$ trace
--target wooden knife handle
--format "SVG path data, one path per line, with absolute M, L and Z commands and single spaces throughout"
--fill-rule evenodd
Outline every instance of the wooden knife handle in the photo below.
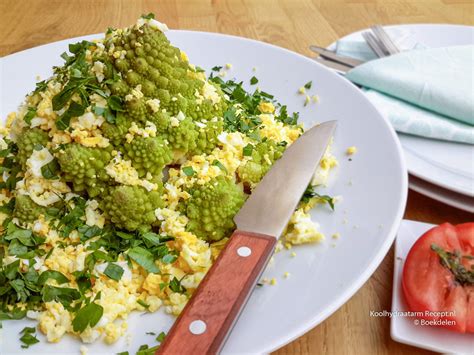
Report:
M 203 280 L 170 330 L 156 354 L 214 354 L 219 352 L 263 270 L 272 254 L 277 239 L 270 236 L 236 230 Z

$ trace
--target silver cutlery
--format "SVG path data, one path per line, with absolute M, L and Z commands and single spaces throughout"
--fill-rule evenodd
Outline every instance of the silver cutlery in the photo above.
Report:
M 371 29 L 373 33 L 380 43 L 390 55 L 394 55 L 395 54 L 400 53 L 400 49 L 398 47 L 383 28 L 383 27 L 379 25 L 376 25 L 371 27 Z
M 309 45 L 309 49 L 318 54 L 325 59 L 333 61 L 351 67 L 355 67 L 365 62 L 363 61 L 352 58 L 339 55 L 325 48 L 313 45 Z

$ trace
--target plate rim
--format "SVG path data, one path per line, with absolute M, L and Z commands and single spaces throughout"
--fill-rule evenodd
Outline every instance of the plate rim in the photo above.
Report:
M 289 330 L 285 338 L 281 338 L 278 342 L 270 343 L 261 347 L 265 350 L 258 350 L 265 353 L 274 351 L 284 346 L 308 332 L 324 321 L 346 303 L 368 280 L 379 266 L 387 254 L 394 241 L 405 210 L 408 196 L 408 175 L 406 161 L 402 146 L 397 134 L 389 122 L 380 112 L 358 89 L 354 84 L 335 73 L 323 65 L 316 62 L 307 56 L 273 44 L 253 39 L 232 35 L 214 32 L 172 29 L 170 33 L 185 33 L 202 35 L 223 37 L 252 43 L 260 45 L 269 46 L 286 54 L 296 56 L 312 65 L 315 65 L 332 76 L 333 80 L 339 81 L 351 90 L 363 100 L 388 130 L 389 135 L 393 138 L 394 150 L 398 157 L 398 162 L 401 179 L 400 184 L 398 188 L 399 196 L 398 204 L 391 225 L 384 231 L 385 239 L 376 254 L 367 265 L 365 270 L 359 274 L 347 288 L 324 309 L 309 320 Z M 0 59 L 11 58 L 17 55 L 21 55 L 30 50 L 39 48 L 54 44 L 67 43 L 84 39 L 90 39 L 96 36 L 103 36 L 102 32 L 93 34 L 85 35 L 60 40 L 44 44 L 13 53 L 3 57 Z

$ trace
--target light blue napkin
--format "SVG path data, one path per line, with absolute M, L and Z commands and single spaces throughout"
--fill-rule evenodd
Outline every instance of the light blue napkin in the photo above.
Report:
M 367 96 L 391 122 L 397 131 L 431 138 L 465 143 L 474 144 L 474 46 L 458 46 L 454 47 L 419 49 L 403 52 L 399 54 L 376 60 L 372 60 L 349 71 L 345 76 L 350 80 L 367 88 L 365 92 Z M 336 50 L 339 54 L 356 56 L 361 59 L 371 60 L 374 56 L 364 42 L 358 41 L 340 41 Z

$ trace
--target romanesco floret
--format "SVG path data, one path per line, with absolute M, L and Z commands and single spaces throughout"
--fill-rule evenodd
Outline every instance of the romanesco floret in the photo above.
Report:
M 198 136 L 198 132 L 194 123 L 190 118 L 185 118 L 176 126 L 170 125 L 167 131 L 167 139 L 170 144 L 174 150 L 182 153 L 186 153 L 193 150 L 196 146 L 196 140 Z
M 131 125 L 131 120 L 126 114 L 118 113 L 116 117 L 115 123 L 104 122 L 101 127 L 101 129 L 105 137 L 106 137 L 115 145 L 119 145 L 124 139 L 127 132 Z
M 223 177 L 218 177 L 203 185 L 198 186 L 191 192 L 191 197 L 188 201 L 186 207 L 186 213 L 189 219 L 187 229 L 200 238 L 210 241 L 217 241 L 229 235 L 235 227 L 233 218 L 243 205 L 245 196 L 241 188 L 232 181 Z
M 201 123 L 197 122 L 199 129 L 199 134 L 196 143 L 196 147 L 192 154 L 210 154 L 215 147 L 217 146 L 219 133 L 220 135 L 223 130 L 223 120 L 216 118 L 211 120 L 206 123 Z
M 33 129 L 26 128 L 17 138 L 18 153 L 16 158 L 21 165 L 24 171 L 26 168 L 26 161 L 31 155 L 36 145 L 46 146 L 48 142 L 48 133 L 38 128 L 31 128 Z
M 148 172 L 155 176 L 161 176 L 162 168 L 172 161 L 172 156 L 170 148 L 161 137 L 145 137 L 137 136 L 129 143 L 124 143 L 123 150 L 124 154 L 127 159 L 131 160 L 133 167 L 137 170 L 140 177 L 145 176 Z
M 123 79 L 108 84 L 113 94 L 123 97 L 131 95 L 126 102 L 127 113 L 135 120 L 144 123 L 149 120 L 145 102 L 150 98 L 156 98 L 160 100 L 160 109 L 165 110 L 171 116 L 175 116 L 180 111 L 194 119 L 208 119 L 222 114 L 226 104 L 221 90 L 216 88 L 216 94 L 223 98 L 217 103 L 213 102 L 208 98 L 201 97 L 199 105 L 196 103 L 196 92 L 201 95 L 204 85 L 204 79 L 196 75 L 196 70 L 182 57 L 179 49 L 172 46 L 167 38 L 160 30 L 145 25 L 138 28 L 133 28 L 106 38 L 105 46 L 115 69 L 123 74 Z M 125 53 L 124 57 L 120 53 Z
M 130 231 L 136 231 L 134 230 L 145 231 L 151 229 L 151 225 L 156 221 L 155 209 L 163 207 L 163 203 L 161 199 L 161 191 L 159 190 L 150 192 L 143 188 L 138 186 L 120 186 L 111 188 L 103 199 L 100 204 L 102 209 L 113 224 L 114 223 L 119 228 L 123 228 Z
M 285 147 L 276 143 L 272 140 L 268 139 L 257 144 L 253 149 L 250 157 L 252 158 L 238 168 L 238 175 L 241 181 L 248 184 L 252 187 L 258 183 L 267 172 L 275 160 L 279 159 L 282 155 L 285 149 Z
M 15 200 L 15 205 L 13 213 L 13 217 L 18 218 L 19 222 L 23 224 L 32 223 L 41 215 L 45 215 L 46 211 L 46 208 L 35 203 L 29 196 L 25 195 L 18 195 Z
M 102 188 L 101 182 L 108 180 L 108 176 L 104 168 L 112 158 L 110 149 L 106 148 L 89 148 L 76 143 L 66 145 L 64 149 L 57 154 L 59 163 L 61 167 L 65 181 L 72 182 L 74 191 L 78 192 L 86 190 L 92 197 L 101 192 Z

